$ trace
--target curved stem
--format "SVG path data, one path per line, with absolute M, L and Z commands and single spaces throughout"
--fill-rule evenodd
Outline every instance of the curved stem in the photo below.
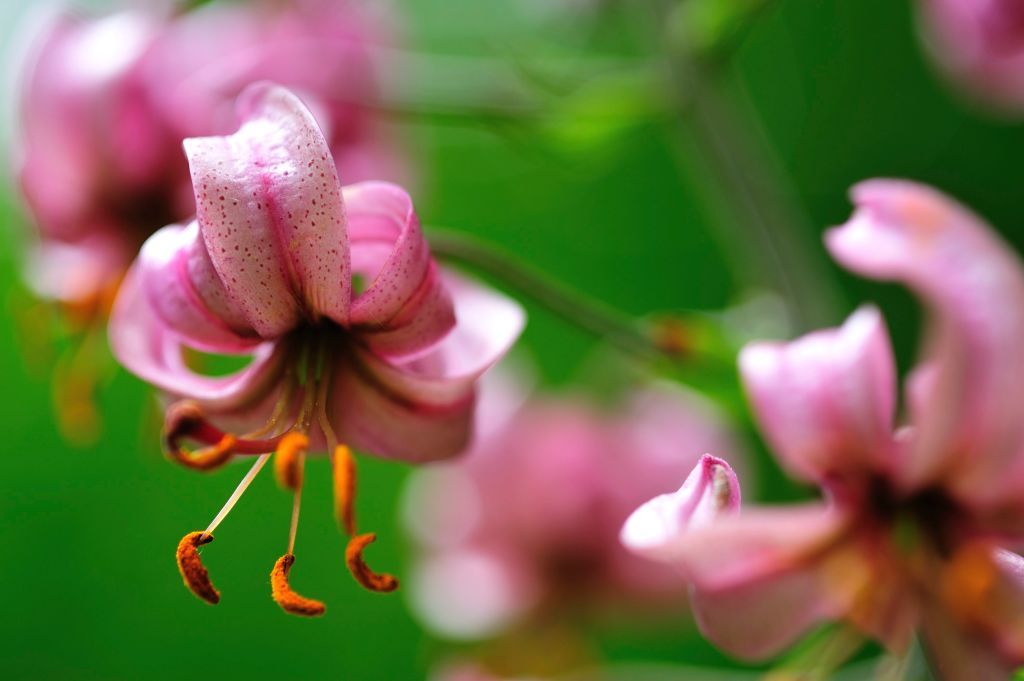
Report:
M 463 233 L 432 227 L 428 230 L 431 250 L 440 258 L 458 262 L 491 275 L 556 315 L 595 336 L 607 340 L 624 351 L 647 360 L 659 357 L 672 357 L 672 353 L 661 348 L 634 322 L 619 312 L 601 304 L 555 281 L 546 275 L 494 247 Z
M 684 168 L 704 183 L 704 190 L 718 215 L 714 222 L 731 257 L 740 284 L 770 287 L 785 298 L 792 323 L 800 330 L 834 322 L 839 296 L 834 280 L 808 248 L 808 237 L 815 233 L 798 200 L 791 180 L 761 131 L 754 112 L 724 92 L 724 63 L 704 60 L 684 46 L 666 41 L 667 73 L 675 100 L 682 113 L 681 124 L 676 130 L 681 147 L 695 147 L 702 168 L 696 170 Z M 683 168 L 693 154 L 684 149 L 676 155 Z

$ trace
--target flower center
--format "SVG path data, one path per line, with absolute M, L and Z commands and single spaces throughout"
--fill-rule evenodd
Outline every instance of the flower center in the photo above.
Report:
M 874 476 L 868 481 L 866 501 L 871 523 L 879 524 L 893 532 L 898 546 L 904 549 L 914 549 L 923 541 L 935 554 L 948 559 L 958 546 L 964 530 L 963 519 L 967 517 L 958 502 L 942 489 L 937 487 L 925 488 L 910 495 L 900 494 L 884 476 Z

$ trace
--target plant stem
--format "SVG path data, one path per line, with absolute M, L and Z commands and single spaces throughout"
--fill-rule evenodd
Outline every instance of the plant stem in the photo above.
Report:
M 596 337 L 606 340 L 624 351 L 646 360 L 662 357 L 671 357 L 671 353 L 665 351 L 637 324 L 624 315 L 557 282 L 550 277 L 494 247 L 463 233 L 432 227 L 428 229 L 431 250 L 440 258 L 455 261 L 491 275 L 513 289 L 530 298 L 544 308 Z
M 682 112 L 682 124 L 676 129 L 680 150 L 677 159 L 684 168 L 690 160 L 686 150 L 692 146 L 698 150 L 702 168 L 692 174 L 704 181 L 704 189 L 718 216 L 715 223 L 733 262 L 739 284 L 767 287 L 782 295 L 787 305 L 791 322 L 799 331 L 834 322 L 839 301 L 835 283 L 822 265 L 822 260 L 809 252 L 807 240 L 814 231 L 800 206 L 790 179 L 760 130 L 750 106 L 743 107 L 723 93 L 723 63 L 702 60 L 682 46 L 666 41 L 668 54 L 666 69 L 676 103 Z

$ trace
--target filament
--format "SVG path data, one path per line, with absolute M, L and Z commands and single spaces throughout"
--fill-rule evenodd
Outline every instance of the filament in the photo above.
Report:
M 227 501 L 202 534 L 200 539 L 204 539 L 213 533 L 219 525 L 230 512 L 271 456 L 269 452 L 260 455 L 240 482 Z

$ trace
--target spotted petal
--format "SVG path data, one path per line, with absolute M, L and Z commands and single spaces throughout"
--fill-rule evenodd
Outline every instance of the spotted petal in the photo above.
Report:
M 111 348 L 118 361 L 140 378 L 173 395 L 194 399 L 213 409 L 231 409 L 260 398 L 281 368 L 283 345 L 271 342 L 262 343 L 249 350 L 252 362 L 243 369 L 225 376 L 213 377 L 198 374 L 187 365 L 183 353 L 187 347 L 182 338 L 163 323 L 149 303 L 140 275 L 141 265 L 136 263 L 129 271 L 122 285 L 112 313 L 109 328 Z
M 452 302 L 432 258 L 408 194 L 396 185 L 380 182 L 368 182 L 344 187 L 352 251 L 353 270 L 367 279 L 367 286 L 352 303 L 351 323 L 364 342 L 378 354 L 391 356 L 408 354 L 425 349 L 449 332 L 456 325 Z
M 248 87 L 238 101 L 244 123 L 235 134 L 223 137 L 191 138 L 184 142 L 191 169 L 201 233 L 214 267 L 232 299 L 243 309 L 249 324 L 265 339 L 282 335 L 307 316 L 326 316 L 343 325 L 348 321 L 351 286 L 348 239 L 340 186 L 328 146 L 311 113 L 293 94 L 278 86 L 262 83 Z

